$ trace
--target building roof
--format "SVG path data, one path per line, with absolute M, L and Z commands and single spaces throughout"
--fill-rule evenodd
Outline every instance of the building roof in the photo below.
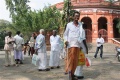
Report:
M 113 1 L 115 2 L 110 2 L 107 0 L 71 0 L 71 3 L 73 7 L 73 9 L 82 8 L 107 8 L 116 9 L 120 9 L 120 1 L 116 0 Z M 64 4 L 64 2 L 60 2 L 60 3 L 55 4 L 56 7 L 61 10 L 63 8 Z

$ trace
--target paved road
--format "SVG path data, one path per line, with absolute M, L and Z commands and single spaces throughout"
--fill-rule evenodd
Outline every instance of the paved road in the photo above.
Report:
M 61 68 L 59 69 L 55 69 L 48 72 L 43 72 L 45 71 L 41 72 L 37 71 L 37 67 L 35 67 L 35 66 L 31 64 L 31 60 L 29 56 L 26 55 L 25 57 L 24 64 L 23 64 L 18 67 L 14 67 L 10 66 L 11 67 L 6 67 L 2 66 L 4 65 L 4 52 L 2 51 L 0 51 L 0 80 L 67 80 L 68 76 L 66 75 L 64 75 L 64 60 L 61 60 Z M 120 80 L 120 62 L 118 62 L 115 56 L 115 53 L 104 53 L 104 55 L 103 59 L 100 59 L 99 57 L 96 59 L 93 58 L 94 53 L 89 53 L 89 56 L 92 62 L 92 66 L 87 68 L 88 67 L 84 67 L 84 74 L 85 78 L 82 80 Z M 48 59 L 49 57 L 49 52 L 48 54 Z

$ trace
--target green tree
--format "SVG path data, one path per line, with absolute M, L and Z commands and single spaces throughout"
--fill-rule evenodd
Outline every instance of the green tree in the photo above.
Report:
M 37 10 L 39 11 L 33 10 L 35 11 L 30 10 L 30 7 L 26 4 L 30 1 L 28 0 L 6 0 L 7 10 L 8 8 L 11 14 L 9 15 L 11 15 L 13 24 L 15 29 L 22 31 L 25 31 L 22 33 L 27 34 L 28 34 L 32 32 L 37 31 L 41 28 L 46 29 L 44 30 L 49 30 L 58 29 L 60 25 L 60 19 L 61 15 L 59 10 L 57 10 L 57 8 L 50 5 L 48 7 L 44 7 L 44 9 L 42 10 Z
M 5 20 L 2 20 L 1 18 L 0 23 L 0 49 L 4 47 L 4 42 L 5 36 L 8 31 L 10 31 L 14 32 L 12 25 L 9 21 Z
M 64 27 L 69 21 L 69 15 L 71 8 L 72 10 L 71 3 L 69 0 L 64 0 L 64 4 L 62 16 L 62 26 Z
M 63 10 L 62 17 L 61 21 L 62 20 L 61 24 L 64 28 L 65 26 L 68 22 L 69 22 L 73 20 L 72 18 L 73 14 L 75 11 L 75 10 L 71 8 L 73 8 L 71 2 L 71 0 L 64 0 L 64 5 Z
M 0 23 L 0 32 L 7 31 L 13 31 L 14 32 L 13 28 L 14 28 L 12 25 L 12 23 L 6 20 L 2 20 L 1 18 Z
M 30 1 L 28 0 L 5 0 L 6 1 L 7 9 L 10 11 L 10 15 L 12 19 L 13 25 L 14 27 L 15 25 L 16 29 L 21 30 L 21 31 L 25 29 L 23 28 L 27 28 L 25 27 L 29 25 L 27 24 L 26 23 L 27 17 L 28 11 L 29 13 L 30 7 L 26 4 Z
M 49 30 L 58 29 L 60 25 L 60 21 L 61 15 L 59 9 L 58 11 L 56 7 L 45 7 L 43 10 L 43 14 L 44 18 L 42 19 L 44 19 L 44 23 L 45 23 L 47 24 L 43 24 L 44 29 Z
M 28 17 L 27 20 L 28 18 L 27 23 L 28 23 L 30 27 L 28 27 L 30 31 L 37 31 L 41 28 L 46 29 L 44 30 L 49 30 L 58 29 L 58 28 L 60 25 L 60 21 L 61 15 L 59 9 L 58 11 L 56 7 L 44 7 L 44 9 L 42 10 L 35 11 L 31 11 L 28 13 Z

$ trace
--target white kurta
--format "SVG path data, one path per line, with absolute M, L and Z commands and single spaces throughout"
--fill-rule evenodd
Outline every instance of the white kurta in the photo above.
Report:
M 50 55 L 49 66 L 53 67 L 54 66 L 59 66 L 60 64 L 60 52 L 62 48 L 61 47 L 61 40 L 60 36 L 56 35 L 55 38 L 53 35 L 51 36 L 50 37 L 51 50 Z
M 37 53 L 38 51 L 39 61 L 39 67 L 37 68 L 42 69 L 46 69 L 47 67 L 47 59 L 46 46 L 45 39 L 44 35 L 40 34 L 39 34 L 36 39 L 35 48 L 36 49 L 38 49 Z
M 14 35 L 15 42 L 17 46 L 19 46 L 18 50 L 14 49 L 14 52 L 15 54 L 14 53 L 15 59 L 23 60 L 21 59 L 22 55 L 22 46 L 24 43 L 24 39 L 18 35 L 16 35 L 15 37 Z

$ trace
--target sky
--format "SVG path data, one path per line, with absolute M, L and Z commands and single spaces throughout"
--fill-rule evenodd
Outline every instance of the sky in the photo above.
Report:
M 63 2 L 63 0 L 30 0 L 29 6 L 30 6 L 32 10 L 36 10 L 43 9 L 43 8 L 46 4 L 46 6 L 49 4 L 53 5 L 54 4 L 61 2 Z M 0 19 L 2 19 L 6 20 L 11 21 L 11 20 L 10 16 L 9 18 L 10 14 L 9 12 L 6 8 L 5 0 L 0 0 Z

